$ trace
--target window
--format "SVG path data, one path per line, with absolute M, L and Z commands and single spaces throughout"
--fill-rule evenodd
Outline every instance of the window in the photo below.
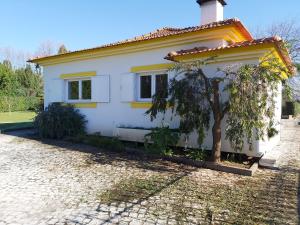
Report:
M 164 92 L 163 95 L 164 95 L 166 99 L 168 95 L 167 89 L 168 91 L 168 75 L 166 74 L 151 74 L 147 75 L 140 75 L 139 78 L 139 100 L 144 101 L 151 101 L 152 96 L 156 93 L 160 92 Z
M 147 99 L 147 98 L 151 98 L 152 96 L 152 76 L 150 75 L 148 76 L 141 76 L 140 79 L 140 98 Z
M 78 100 L 79 98 L 79 81 L 69 81 L 68 84 L 68 99 L 71 100 Z
M 91 80 L 74 80 L 70 81 L 67 81 L 67 88 L 68 100 L 74 101 L 77 100 L 77 101 L 82 100 L 86 101 L 87 100 L 91 100 Z
M 90 100 L 91 98 L 91 80 L 85 80 L 83 81 L 82 82 L 82 99 L 86 100 Z
M 155 90 L 156 93 L 161 93 L 164 97 L 165 98 L 169 97 L 168 96 L 168 78 L 167 74 L 163 74 L 161 75 L 156 75 L 155 78 L 156 87 Z

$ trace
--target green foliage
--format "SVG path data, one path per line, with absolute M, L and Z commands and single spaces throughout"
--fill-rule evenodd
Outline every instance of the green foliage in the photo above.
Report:
M 68 51 L 64 44 L 60 46 L 58 50 L 58 54 L 63 54 L 68 53 Z
M 267 134 L 268 138 L 271 138 L 277 135 L 278 133 L 279 135 L 279 131 L 275 128 L 273 127 L 269 127 L 267 130 Z
M 0 63 L 0 112 L 27 110 L 36 110 L 40 104 L 43 93 L 43 87 L 42 78 L 39 72 L 35 71 L 28 65 L 23 68 L 14 69 L 9 61 L 6 60 Z
M 0 112 L 4 112 L 21 111 L 28 111 L 28 110 L 32 111 L 36 111 L 40 106 L 42 102 L 42 99 L 39 97 L 30 97 L 16 96 L 12 96 L 1 94 L 0 95 Z
M 118 138 L 104 137 L 99 133 L 96 133 L 92 135 L 87 135 L 83 134 L 72 137 L 67 137 L 66 140 L 69 141 L 76 143 L 82 143 L 106 150 L 112 150 L 110 151 L 120 152 L 124 151 L 125 147 L 122 141 L 121 142 Z
M 186 155 L 187 155 L 188 158 L 190 158 L 194 160 L 199 160 L 201 161 L 206 160 L 210 157 L 209 156 L 205 150 L 201 149 L 189 149 Z
M 33 71 L 31 67 L 32 66 L 27 65 L 25 68 L 21 68 L 17 69 L 14 71 L 17 77 L 17 85 L 21 88 L 17 92 L 18 95 L 29 96 L 35 96 L 39 97 L 43 96 L 43 85 L 42 78 L 40 74 Z
M 275 60 L 268 60 L 268 63 L 263 62 L 258 65 L 243 65 L 235 72 L 230 71 L 226 74 L 229 81 L 227 88 L 229 95 L 229 111 L 227 120 L 226 137 L 231 143 L 232 147 L 237 151 L 242 151 L 246 139 L 251 151 L 252 145 L 254 140 L 263 140 L 267 136 L 274 136 L 277 132 L 275 128 L 274 115 L 275 117 L 275 100 L 278 93 L 278 86 L 282 80 L 281 75 L 284 70 L 283 68 L 279 68 L 279 63 Z
M 179 129 L 181 133 L 189 134 L 196 130 L 199 136 L 199 143 L 202 143 L 205 135 L 205 130 L 209 129 L 211 108 L 207 96 L 212 94 L 211 81 L 207 78 L 202 70 L 202 67 L 206 62 L 198 62 L 192 63 L 186 63 L 178 64 L 172 69 L 177 74 L 174 78 L 170 80 L 169 91 L 169 98 L 167 99 L 163 97 L 162 93 L 156 93 L 153 98 L 153 106 L 145 113 L 150 114 L 152 120 L 156 118 L 158 113 L 165 113 L 168 107 L 177 115 L 180 117 L 180 124 Z M 203 87 L 207 85 L 207 89 Z
M 296 63 L 295 65 L 299 73 L 300 69 L 300 63 Z
M 296 117 L 300 115 L 300 103 L 298 102 L 294 102 L 294 116 Z
M 34 124 L 38 131 L 40 137 L 42 138 L 61 139 L 68 136 L 74 136 L 86 133 L 85 132 L 85 127 L 86 121 L 84 116 L 79 113 L 79 110 L 73 108 L 73 106 L 69 105 L 64 106 L 58 103 L 53 103 L 47 107 L 45 111 L 40 111 L 35 119 Z
M 122 142 L 117 138 L 104 137 L 99 135 L 89 135 L 84 139 L 84 143 L 100 148 L 114 151 L 118 152 L 122 152 L 124 149 L 125 148 Z
M 220 155 L 215 153 L 221 151 L 221 136 L 219 129 L 221 122 L 226 114 L 228 114 L 227 122 L 226 137 L 231 143 L 232 147 L 237 151 L 243 150 L 245 140 L 252 146 L 253 140 L 263 139 L 267 135 L 272 135 L 276 134 L 274 119 L 275 107 L 275 97 L 277 96 L 278 86 L 282 79 L 282 73 L 289 74 L 286 68 L 281 67 L 278 60 L 268 57 L 268 59 L 263 61 L 258 65 L 239 65 L 236 68 L 232 67 L 224 71 L 220 71 L 213 76 L 204 73 L 203 68 L 208 62 L 212 60 L 179 63 L 171 70 L 176 72 L 175 77 L 171 80 L 168 92 L 170 97 L 166 99 L 162 93 L 157 93 L 153 98 L 153 103 L 151 108 L 147 112 L 153 121 L 159 113 L 165 114 L 169 107 L 173 115 L 179 116 L 180 124 L 179 128 L 180 133 L 187 134 L 198 131 L 199 142 L 200 146 L 205 138 L 205 130 L 209 129 L 211 114 L 213 115 L 214 123 L 213 136 L 214 140 L 213 151 L 213 160 L 219 161 Z
M 172 131 L 169 127 L 160 127 L 162 128 L 157 128 L 153 129 L 151 133 L 150 133 L 145 136 L 145 147 L 148 152 L 152 154 L 165 155 L 172 156 L 173 152 L 171 148 L 172 147 L 176 146 L 179 140 L 179 133 L 177 132 Z
M 36 113 L 32 111 L 20 111 L 18 112 L 0 112 L 0 124 L 7 123 L 12 123 L 25 122 L 29 122 L 33 121 L 36 115 Z

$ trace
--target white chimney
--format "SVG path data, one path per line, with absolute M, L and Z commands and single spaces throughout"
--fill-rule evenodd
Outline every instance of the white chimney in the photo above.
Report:
M 224 6 L 228 4 L 223 0 L 197 0 L 197 3 L 200 5 L 201 9 L 201 25 L 207 24 L 209 23 L 216 22 L 224 20 Z

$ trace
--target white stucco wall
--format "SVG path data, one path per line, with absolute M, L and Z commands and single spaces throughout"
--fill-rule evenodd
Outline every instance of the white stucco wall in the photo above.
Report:
M 61 74 L 75 73 L 89 71 L 97 71 L 97 75 L 109 75 L 110 82 L 109 93 L 109 103 L 98 103 L 97 108 L 85 109 L 80 109 L 88 121 L 87 128 L 89 133 L 99 132 L 103 135 L 108 136 L 112 136 L 115 132 L 116 128 L 120 126 L 141 127 L 149 128 L 161 125 L 161 121 L 158 119 L 151 123 L 149 116 L 145 116 L 146 109 L 132 109 L 130 103 L 123 102 L 120 91 L 122 76 L 129 75 L 131 67 L 165 63 L 171 63 L 163 59 L 169 52 L 194 47 L 204 46 L 211 47 L 219 46 L 224 41 L 213 41 L 189 44 L 189 45 L 165 48 L 141 52 L 108 57 L 67 63 L 44 67 L 45 95 L 45 106 L 52 102 L 58 102 L 66 100 L 64 86 L 59 78 Z M 245 153 L 252 156 L 256 156 L 270 149 L 276 144 L 279 139 L 279 135 L 275 139 L 270 142 L 258 142 L 254 148 L 254 151 L 250 152 L 245 149 Z M 206 66 L 205 72 L 213 76 L 218 69 L 228 65 L 227 63 Z M 210 131 L 204 143 L 204 147 L 211 148 L 212 142 L 212 136 Z M 223 134 L 223 140 L 222 151 L 232 151 L 230 145 L 225 139 Z M 166 123 L 169 123 L 171 127 L 176 128 L 178 121 L 171 121 L 166 118 Z M 278 97 L 278 109 L 277 114 L 279 119 L 281 107 L 279 106 L 281 98 Z M 196 138 L 190 140 L 190 146 L 197 146 Z M 257 63 L 259 60 L 249 60 L 241 63 Z M 223 123 L 223 132 L 225 129 L 225 123 Z M 131 90 L 136 93 L 137 90 Z

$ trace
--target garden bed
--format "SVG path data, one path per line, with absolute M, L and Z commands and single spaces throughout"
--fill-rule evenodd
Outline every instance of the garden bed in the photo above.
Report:
M 230 173 L 247 176 L 253 176 L 256 171 L 258 168 L 258 163 L 256 159 L 250 160 L 248 164 L 239 163 L 235 162 L 227 161 L 226 160 L 221 162 L 222 163 L 215 163 L 207 161 L 201 160 L 196 160 L 190 159 L 186 157 L 180 156 L 175 156 L 177 155 L 173 156 L 162 156 L 158 158 L 162 158 L 161 159 L 176 163 L 192 166 L 200 168 L 204 168 Z M 136 148 L 132 148 L 126 147 L 125 150 L 128 154 L 133 154 L 137 155 L 138 154 L 142 155 L 147 154 L 146 152 L 141 149 Z
M 198 151 L 201 152 L 202 159 L 195 159 L 192 155 L 184 153 L 184 151 L 178 148 L 175 150 L 173 155 L 160 155 L 154 154 L 146 150 L 142 144 L 133 142 L 121 141 L 115 138 L 105 137 L 94 135 L 87 135 L 74 138 L 68 138 L 65 140 L 73 142 L 81 143 L 97 147 L 100 149 L 122 153 L 159 159 L 181 164 L 192 166 L 200 168 L 206 168 L 219 171 L 236 174 L 247 176 L 252 176 L 258 168 L 258 164 L 256 158 L 249 158 L 245 156 L 239 156 L 235 158 L 236 154 L 230 153 L 222 153 L 222 159 L 223 159 L 221 163 L 208 162 L 210 151 L 196 150 L 190 150 L 196 152 Z

